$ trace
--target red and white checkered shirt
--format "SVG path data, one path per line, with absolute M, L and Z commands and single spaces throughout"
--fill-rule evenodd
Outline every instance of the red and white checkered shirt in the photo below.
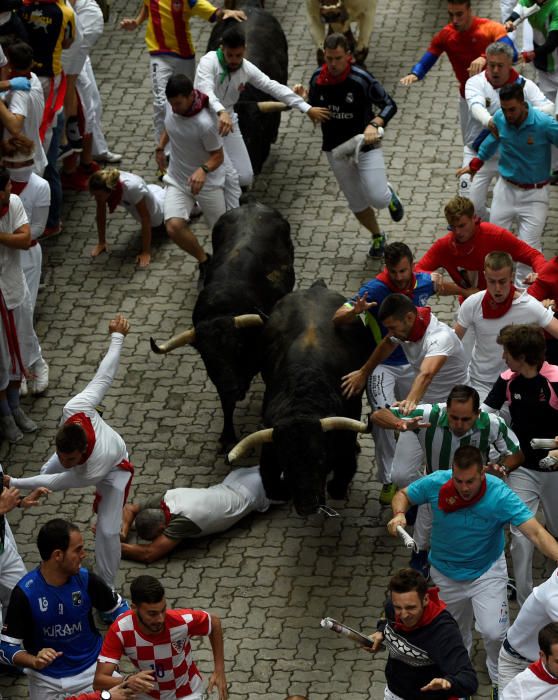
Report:
M 120 616 L 110 627 L 105 637 L 98 660 L 100 662 L 118 664 L 123 655 L 127 656 L 138 670 L 150 670 L 155 672 L 156 688 L 145 696 L 159 700 L 173 700 L 177 698 L 186 698 L 201 687 L 202 680 L 193 658 L 189 637 L 210 635 L 211 629 L 211 622 L 209 614 L 201 610 L 179 609 L 166 611 L 165 629 L 159 635 L 145 635 L 139 631 L 135 614 L 130 611 Z

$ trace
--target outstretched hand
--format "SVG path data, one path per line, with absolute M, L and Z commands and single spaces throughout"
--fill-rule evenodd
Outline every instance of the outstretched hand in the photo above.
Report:
M 109 333 L 117 332 L 123 334 L 125 337 L 128 333 L 130 328 L 130 323 L 122 314 L 118 314 L 114 319 L 109 322 Z

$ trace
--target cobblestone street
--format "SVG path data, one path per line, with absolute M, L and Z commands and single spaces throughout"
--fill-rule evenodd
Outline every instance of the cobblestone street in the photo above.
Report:
M 369 633 L 375 630 L 390 575 L 409 560 L 403 545 L 387 536 L 385 526 L 391 511 L 379 506 L 372 438 L 369 434 L 360 437 L 359 467 L 346 502 L 330 501 L 340 517 L 299 517 L 290 505 L 273 506 L 268 512 L 251 516 L 224 534 L 196 541 L 150 567 L 122 561 L 118 588 L 127 596 L 132 578 L 147 571 L 162 580 L 170 607 L 200 607 L 223 617 L 226 665 L 231 700 L 283 700 L 289 694 L 309 695 L 310 700 L 383 700 L 385 652 L 374 658 L 320 626 L 321 618 L 331 616 Z M 49 391 L 42 397 L 24 399 L 24 407 L 41 429 L 14 446 L 1 443 L 0 459 L 6 472 L 15 476 L 35 474 L 52 451 L 63 404 L 89 381 L 108 345 L 107 323 L 118 311 L 129 317 L 132 328 L 125 341 L 119 373 L 104 403 L 104 418 L 123 436 L 136 469 L 132 492 L 133 501 L 178 486 L 207 486 L 221 481 L 230 469 L 216 451 L 222 424 L 221 403 L 196 350 L 187 347 L 161 357 L 150 352 L 149 336 L 161 341 L 189 326 L 196 297 L 197 272 L 193 261 L 164 236 L 154 241 L 152 262 L 145 272 L 134 264 L 141 241 L 137 223 L 123 214 L 111 215 L 107 236 L 111 251 L 93 260 L 88 254 L 96 241 L 94 200 L 85 192 L 66 197 L 63 234 L 44 244 L 44 287 L 39 293 L 36 328 L 51 375 Z M 405 240 L 419 256 L 446 228 L 442 206 L 458 190 L 454 170 L 461 165 L 462 145 L 457 122 L 457 84 L 446 57 L 435 66 L 424 82 L 407 89 L 397 83 L 427 47 L 431 36 L 448 21 L 445 0 L 388 0 L 379 4 L 367 65 L 395 99 L 400 110 L 386 130 L 384 149 L 388 173 L 407 210 L 402 223 L 394 224 L 385 209 L 378 217 L 390 240 Z M 319 276 L 333 289 L 349 296 L 381 268 L 367 257 L 370 239 L 349 211 L 322 153 L 319 129 L 297 111 L 283 114 L 280 134 L 254 190 L 260 200 L 279 209 L 290 222 L 295 249 L 296 287 L 306 288 Z M 104 102 L 104 125 L 110 150 L 125 153 L 121 167 L 155 182 L 150 81 L 142 29 L 132 34 L 115 29 L 122 18 L 136 15 L 133 1 L 115 0 L 105 34 L 91 56 Z M 77 522 L 84 532 L 89 553 L 93 553 L 92 513 L 93 489 L 51 495 L 41 507 L 9 515 L 20 552 L 30 569 L 39 562 L 35 542 L 40 524 L 57 515 Z M 308 29 L 304 4 L 267 0 L 266 7 L 280 20 L 289 40 L 289 84 L 307 83 L 315 65 L 315 50 Z M 243 436 L 261 426 L 262 381 L 258 377 L 234 415 L 237 432 Z M 543 239 L 546 257 L 557 254 L 558 188 L 551 188 L 551 212 Z M 0 694 L 5 698 L 27 698 L 26 680 L 0 676 Z M 475 642 L 475 661 L 481 685 L 477 697 L 488 698 L 489 686 L 481 643 Z M 198 639 L 193 647 L 206 679 L 212 672 L 209 642 Z M 210 26 L 196 19 L 191 23 L 199 56 L 204 53 Z M 474 2 L 477 15 L 499 19 L 499 2 Z M 453 316 L 453 301 L 433 299 L 433 311 L 449 322 Z M 193 227 L 209 249 L 207 225 L 199 218 Z M 538 579 L 551 573 L 552 563 L 536 558 Z

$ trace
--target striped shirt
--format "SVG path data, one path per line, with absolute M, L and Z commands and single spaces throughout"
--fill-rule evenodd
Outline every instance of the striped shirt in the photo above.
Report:
M 195 16 L 208 21 L 215 21 L 216 8 L 207 0 L 143 0 L 148 12 L 148 20 L 145 38 L 148 50 L 151 55 L 171 55 L 186 59 L 194 57 L 195 51 L 189 26 L 190 18 Z
M 486 463 L 488 462 L 489 452 L 493 446 L 500 455 L 514 454 L 520 450 L 519 442 L 515 434 L 500 417 L 481 410 L 472 428 L 462 436 L 458 437 L 452 431 L 450 427 L 445 402 L 434 404 L 421 404 L 406 417 L 422 417 L 422 422 L 431 424 L 428 428 L 419 430 L 417 435 L 426 456 L 427 474 L 440 469 L 447 469 L 451 468 L 455 451 L 462 446 L 470 445 L 479 448 Z M 396 408 L 391 408 L 392 413 L 399 418 L 405 418 Z

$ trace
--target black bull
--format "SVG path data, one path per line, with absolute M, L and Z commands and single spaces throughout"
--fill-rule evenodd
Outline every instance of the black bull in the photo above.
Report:
M 240 24 L 246 35 L 246 57 L 269 77 L 285 85 L 288 79 L 288 44 L 284 33 L 277 19 L 267 11 L 253 5 L 258 3 L 246 2 L 236 2 L 235 7 L 244 10 L 248 19 Z M 280 113 L 260 113 L 257 102 L 274 100 L 274 98 L 250 85 L 247 85 L 235 108 L 238 117 L 240 129 L 249 154 L 254 174 L 259 174 L 265 161 L 269 155 L 271 144 L 276 142 L 280 123 Z M 217 24 L 212 31 L 208 44 L 208 51 L 218 49 L 223 32 L 231 23 L 236 24 L 236 20 L 229 20 Z
M 313 513 L 325 502 L 326 476 L 333 471 L 333 477 L 326 487 L 331 498 L 344 498 L 349 484 L 356 470 L 356 431 L 362 432 L 366 426 L 359 422 L 361 415 L 361 396 L 346 400 L 341 393 L 341 377 L 362 366 L 370 353 L 370 336 L 359 319 L 337 328 L 332 321 L 333 314 L 345 300 L 343 296 L 326 288 L 322 281 L 317 281 L 309 290 L 293 292 L 277 303 L 264 329 L 264 362 L 262 376 L 266 384 L 264 400 L 264 422 L 268 429 L 249 436 L 235 447 L 228 457 L 232 460 L 259 442 L 264 442 L 260 461 L 262 478 L 268 497 L 279 500 L 292 497 L 298 514 L 305 515 Z
M 249 203 L 228 212 L 217 221 L 212 232 L 213 257 L 210 262 L 204 286 L 195 305 L 192 318 L 194 328 L 184 332 L 159 347 L 151 338 L 152 349 L 158 353 L 168 351 L 185 344 L 192 344 L 201 355 L 209 377 L 217 389 L 222 405 L 224 420 L 223 430 L 219 440 L 222 449 L 226 451 L 237 442 L 233 420 L 236 403 L 244 398 L 254 376 L 260 371 L 262 358 L 261 337 L 263 321 L 260 314 L 267 316 L 277 301 L 294 287 L 293 248 L 290 236 L 290 225 L 276 210 L 258 203 Z

